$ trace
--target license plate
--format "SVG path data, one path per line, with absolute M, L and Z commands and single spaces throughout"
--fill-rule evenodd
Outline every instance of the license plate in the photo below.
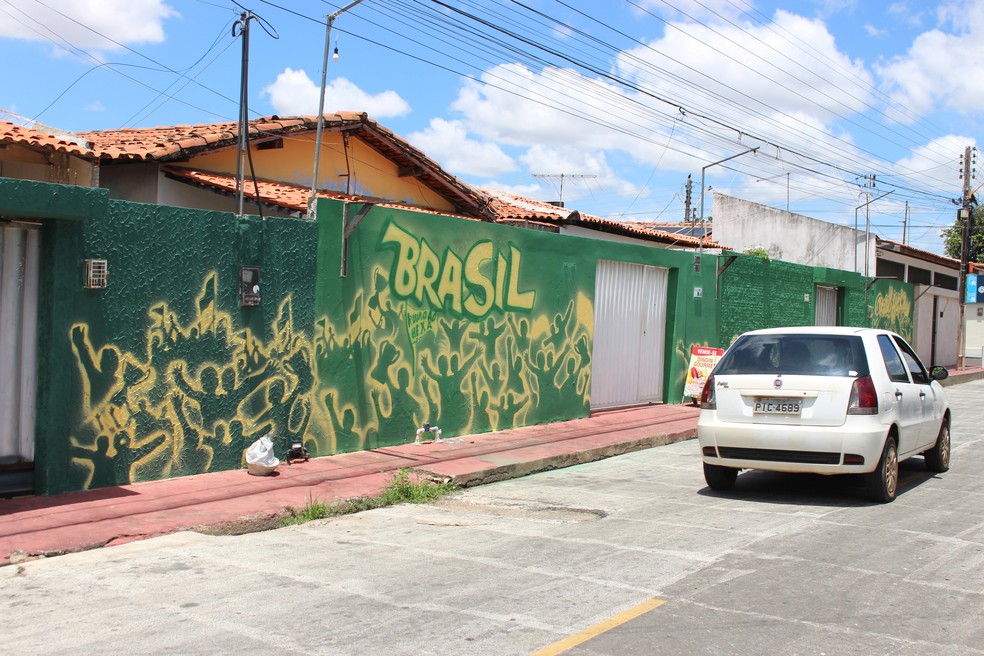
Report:
M 801 411 L 801 401 L 793 399 L 773 398 L 760 398 L 755 401 L 753 412 L 757 414 L 799 415 Z

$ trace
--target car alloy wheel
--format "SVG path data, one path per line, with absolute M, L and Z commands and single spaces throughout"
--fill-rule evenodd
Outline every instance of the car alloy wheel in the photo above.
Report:
M 927 469 L 932 472 L 941 473 L 949 470 L 951 451 L 951 438 L 949 424 L 944 420 L 939 432 L 936 442 L 932 448 L 924 454 Z
M 894 437 L 888 437 L 877 467 L 874 471 L 866 475 L 865 481 L 869 498 L 874 501 L 884 503 L 891 502 L 896 498 L 899 474 L 898 454 Z

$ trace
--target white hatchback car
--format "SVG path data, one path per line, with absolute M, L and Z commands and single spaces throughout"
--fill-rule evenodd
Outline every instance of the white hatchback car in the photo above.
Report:
M 751 331 L 740 336 L 725 353 L 704 385 L 698 424 L 698 437 L 706 482 L 714 490 L 732 489 L 740 469 L 829 474 L 864 474 L 868 497 L 879 502 L 891 502 L 897 494 L 899 461 L 922 453 L 929 471 L 946 472 L 950 461 L 950 411 L 944 390 L 938 382 L 949 374 L 942 366 L 928 372 L 910 346 L 898 334 L 878 329 L 841 327 L 796 327 Z

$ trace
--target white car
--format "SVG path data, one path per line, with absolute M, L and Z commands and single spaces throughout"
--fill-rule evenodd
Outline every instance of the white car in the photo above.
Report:
M 698 424 L 698 436 L 706 482 L 714 491 L 732 488 L 741 469 L 828 474 L 864 474 L 868 497 L 879 502 L 891 502 L 897 494 L 899 461 L 923 453 L 928 471 L 945 472 L 950 464 L 950 411 L 944 390 L 938 382 L 949 374 L 943 366 L 928 372 L 910 346 L 897 334 L 880 329 L 840 327 L 796 327 L 750 331 L 740 336 L 725 353 L 704 385 Z

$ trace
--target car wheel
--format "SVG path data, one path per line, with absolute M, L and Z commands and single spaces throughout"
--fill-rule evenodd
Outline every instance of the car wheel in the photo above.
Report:
M 924 454 L 926 466 L 929 471 L 940 473 L 947 471 L 949 469 L 951 449 L 951 441 L 950 430 L 948 422 L 944 420 L 941 426 L 936 442 L 933 447 Z
M 724 491 L 732 489 L 735 484 L 739 469 L 703 463 L 703 468 L 705 480 L 708 486 L 714 490 Z
M 868 496 L 873 501 L 884 503 L 891 502 L 896 498 L 899 474 L 897 446 L 894 437 L 888 437 L 877 467 L 874 471 L 865 475 L 865 480 Z

